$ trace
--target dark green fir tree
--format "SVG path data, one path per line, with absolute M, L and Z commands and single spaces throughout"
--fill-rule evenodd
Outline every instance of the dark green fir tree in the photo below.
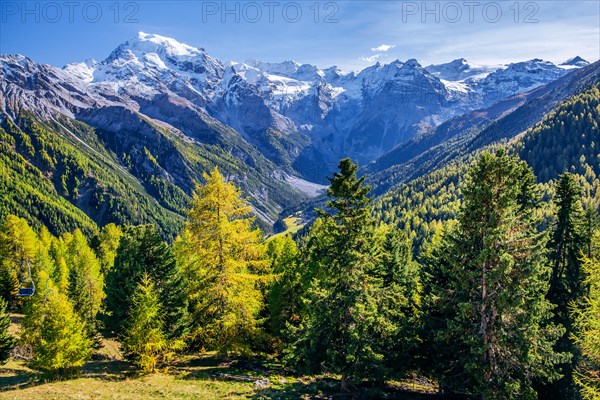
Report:
M 571 362 L 561 364 L 561 372 L 563 377 L 557 381 L 540 389 L 543 393 L 543 397 L 549 399 L 579 399 L 579 393 L 573 380 L 573 371 L 578 362 L 579 356 L 577 347 L 573 341 L 573 324 L 571 308 L 581 302 L 585 294 L 585 289 L 581 258 L 586 248 L 586 243 L 583 236 L 583 224 L 580 197 L 581 187 L 578 179 L 570 173 L 563 173 L 556 185 L 556 219 L 549 244 L 549 257 L 552 263 L 552 271 L 547 298 L 556 306 L 554 310 L 554 322 L 565 327 L 565 332 L 556 344 L 556 351 L 568 352 L 572 354 Z
M 380 378 L 383 372 L 384 357 L 381 338 L 383 330 L 390 326 L 382 322 L 378 307 L 377 291 L 383 284 L 375 272 L 380 256 L 376 235 L 375 223 L 370 214 L 368 193 L 371 189 L 364 184 L 365 177 L 357 178 L 358 166 L 349 159 L 342 159 L 339 164 L 339 169 L 330 180 L 331 185 L 328 190 L 330 213 L 318 209 L 320 219 L 312 230 L 308 239 L 307 256 L 313 278 L 304 299 L 304 309 L 301 315 L 302 321 L 293 333 L 294 340 L 290 347 L 289 362 L 309 372 L 333 372 L 341 375 L 342 390 L 347 389 L 352 382 L 366 378 Z
M 555 352 L 553 346 L 565 329 L 551 323 L 553 305 L 546 299 L 550 272 L 544 248 L 544 240 L 537 230 L 538 222 L 536 215 L 539 199 L 534 176 L 530 168 L 517 158 L 509 156 L 502 148 L 496 154 L 484 153 L 470 170 L 462 190 L 464 198 L 456 227 L 448 232 L 432 252 L 432 256 L 426 265 L 425 313 L 425 332 L 431 332 L 427 338 L 434 349 L 430 363 L 444 390 L 454 392 L 468 392 L 482 399 L 534 399 L 538 397 L 532 386 L 535 381 L 550 381 L 559 377 L 556 365 L 569 359 L 567 355 Z
M 166 315 L 164 320 L 167 338 L 171 339 L 181 337 L 189 325 L 189 317 L 187 311 L 187 299 L 182 276 L 176 262 L 172 248 L 167 244 L 163 242 L 156 228 L 150 225 L 127 227 L 120 241 L 113 267 L 106 276 L 106 294 L 105 305 L 109 314 L 106 318 L 106 326 L 108 330 L 117 335 L 123 334 L 125 330 L 125 322 L 129 317 L 129 313 L 132 308 L 133 297 L 143 276 L 147 274 L 152 281 Z

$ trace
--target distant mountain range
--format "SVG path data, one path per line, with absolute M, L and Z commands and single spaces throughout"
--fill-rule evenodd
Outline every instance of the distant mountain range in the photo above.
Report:
M 559 103 L 591 87 L 600 81 L 600 61 L 586 66 L 549 83 L 526 92 L 515 94 L 488 107 L 472 111 L 451 119 L 431 130 L 417 135 L 410 140 L 396 147 L 363 168 L 364 172 L 368 173 L 377 193 L 384 193 L 392 187 L 419 177 L 427 173 L 445 166 L 458 156 L 462 156 L 496 142 L 511 139 L 524 132 L 538 122 Z
M 30 137 L 33 151 L 15 141 L 6 148 L 38 170 L 52 189 L 99 224 L 128 221 L 135 223 L 160 220 L 167 214 L 173 222 L 162 227 L 165 234 L 173 234 L 181 222 L 182 209 L 202 173 L 217 165 L 244 189 L 265 226 L 273 224 L 283 209 L 293 208 L 317 195 L 341 157 L 350 157 L 371 169 L 383 183 L 393 167 L 429 150 L 461 131 L 462 123 L 481 128 L 541 96 L 542 87 L 575 76 L 575 72 L 596 68 L 578 56 L 559 65 L 539 59 L 499 66 L 473 66 L 464 59 L 423 67 L 416 59 L 373 65 L 359 72 L 344 73 L 335 67 L 324 69 L 291 61 L 272 63 L 251 60 L 241 63 L 220 61 L 201 49 L 182 44 L 171 38 L 141 33 L 117 47 L 103 62 L 89 60 L 60 68 L 40 64 L 22 55 L 0 55 L 0 126 L 7 135 Z M 65 175 L 65 147 L 92 166 L 79 172 L 69 189 L 58 180 Z M 53 163 L 44 162 L 48 145 L 33 139 L 41 130 L 60 139 Z M 554 99 L 538 110 L 544 110 L 571 92 L 562 86 L 555 86 Z M 96 168 L 118 178 L 118 183 L 91 171 Z M 136 210 L 135 198 L 145 198 L 143 211 Z

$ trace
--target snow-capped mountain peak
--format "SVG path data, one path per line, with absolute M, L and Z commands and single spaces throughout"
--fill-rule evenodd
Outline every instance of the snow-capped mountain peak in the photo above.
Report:
M 256 83 L 263 73 L 257 68 L 245 63 L 232 62 L 228 62 L 227 64 L 233 72 L 241 77 L 245 80 L 250 83 Z M 224 80 L 229 80 L 228 78 Z
M 207 126 L 217 121 L 240 133 L 244 138 L 274 159 L 285 153 L 290 160 L 299 157 L 297 172 L 310 173 L 302 168 L 316 162 L 334 165 L 341 156 L 351 156 L 362 163 L 368 162 L 420 132 L 426 131 L 453 117 L 478 108 L 487 107 L 508 97 L 550 82 L 585 63 L 579 56 L 568 61 L 568 68 L 538 59 L 501 66 L 477 66 L 460 57 L 448 63 L 424 67 L 415 59 L 395 60 L 386 64 L 378 62 L 358 72 L 344 73 L 336 67 L 321 69 L 314 65 L 288 61 L 277 63 L 254 60 L 224 63 L 208 54 L 204 49 L 187 45 L 167 37 L 141 32 L 133 38 L 121 44 L 102 62 L 92 60 L 69 64 L 62 69 L 46 66 L 43 74 L 48 76 L 48 88 L 60 87 L 60 94 L 44 95 L 31 94 L 31 98 L 43 103 L 47 109 L 57 108 L 65 114 L 97 109 L 103 106 L 119 105 L 172 125 L 193 136 L 207 130 Z M 34 85 L 27 79 L 38 79 L 31 69 L 43 67 L 22 65 L 28 62 L 24 57 L 0 58 L 0 82 L 10 79 L 23 86 Z M 204 126 L 198 125 L 200 120 L 213 121 Z M 274 144 L 273 140 L 281 140 L 283 145 Z
M 560 64 L 560 66 L 569 67 L 584 67 L 590 64 L 589 63 L 589 62 L 579 56 L 578 56 L 571 58 Z
M 133 52 L 137 55 L 142 55 L 152 53 L 163 54 L 170 57 L 185 57 L 192 58 L 200 56 L 204 54 L 204 49 L 193 47 L 179 42 L 174 39 L 154 34 L 139 32 L 137 36 L 129 40 L 118 47 L 117 50 L 129 50 Z
M 140 96 L 150 99 L 159 94 L 164 93 L 166 88 L 187 99 L 195 99 L 203 104 L 209 101 L 222 78 L 225 67 L 220 61 L 208 55 L 204 49 L 190 46 L 164 36 L 139 32 L 136 36 L 122 43 L 102 62 L 89 61 L 69 64 L 62 69 L 72 76 L 96 87 L 107 96 L 121 95 Z
M 495 71 L 502 66 L 487 66 L 471 65 L 465 58 L 459 58 L 447 63 L 427 66 L 426 69 L 433 75 L 441 79 L 448 81 L 462 81 L 470 78 L 472 80 L 479 80 L 485 78 L 490 73 Z
M 87 59 L 86 61 L 77 63 L 72 63 L 67 65 L 62 69 L 85 82 L 92 82 L 94 78 L 94 72 L 98 63 L 95 59 Z
M 224 67 L 221 62 L 209 56 L 204 49 L 190 46 L 179 42 L 174 39 L 158 35 L 139 32 L 137 36 L 119 45 L 101 64 L 116 70 L 125 69 L 131 70 L 137 75 L 150 71 L 162 70 L 167 71 L 175 70 L 179 73 L 188 74 L 197 74 L 206 75 L 209 79 L 213 80 L 220 76 Z
M 536 58 L 528 61 L 512 63 L 491 73 L 487 77 L 476 84 L 475 89 L 491 102 L 495 102 L 521 92 L 525 92 L 533 89 L 539 86 L 557 79 L 569 72 L 549 61 Z
M 258 70 L 269 74 L 290 77 L 297 71 L 301 64 L 291 60 L 285 61 L 278 63 L 273 63 L 263 62 L 253 59 L 249 59 L 243 63 Z

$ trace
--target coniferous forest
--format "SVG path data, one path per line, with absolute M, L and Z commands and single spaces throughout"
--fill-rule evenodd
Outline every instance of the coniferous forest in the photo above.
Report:
M 4 361 L 13 353 L 33 369 L 60 376 L 76 376 L 105 338 L 117 339 L 126 358 L 145 374 L 167 367 L 181 354 L 199 354 L 214 350 L 220 357 L 262 357 L 276 360 L 292 374 L 334 377 L 342 394 L 405 379 L 428 379 L 441 394 L 489 399 L 573 398 L 596 399 L 600 390 L 599 367 L 600 220 L 597 209 L 590 207 L 589 188 L 581 176 L 567 171 L 546 184 L 538 184 L 532 167 L 504 147 L 483 152 L 474 158 L 458 188 L 460 201 L 432 237 L 421 241 L 402 224 L 384 222 L 378 217 L 364 177 L 350 159 L 343 159 L 330 181 L 325 208 L 317 210 L 317 220 L 297 234 L 264 238 L 241 191 L 215 168 L 194 191 L 183 230 L 171 244 L 164 241 L 153 225 L 127 226 L 107 225 L 90 236 L 77 230 L 54 237 L 45 227 L 35 231 L 25 219 L 8 214 L 0 226 L 0 314 L 0 354 Z M 25 314 L 18 340 L 9 333 L 10 311 Z M 19 296 L 23 290 L 36 287 L 32 297 Z
M 353 74 L 294 62 L 225 64 L 201 50 L 162 36 L 142 33 L 119 46 L 106 60 L 66 65 L 62 70 L 18 55 L 0 56 L 0 398 L 42 398 L 321 399 L 600 400 L 600 61 L 591 64 L 579 57 L 558 65 L 538 59 L 496 67 L 469 65 L 465 59 L 423 67 L 414 59 L 373 65 Z M 371 48 L 369 62 L 393 53 L 394 44 Z

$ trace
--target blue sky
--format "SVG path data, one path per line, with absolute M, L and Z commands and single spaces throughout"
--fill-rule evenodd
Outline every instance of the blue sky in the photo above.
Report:
M 102 60 L 120 43 L 134 36 L 140 31 L 172 37 L 181 42 L 204 48 L 212 55 L 225 61 L 233 60 L 240 61 L 250 58 L 274 62 L 291 59 L 324 67 L 336 65 L 345 70 L 361 69 L 378 61 L 385 62 L 415 58 L 425 65 L 463 57 L 476 64 L 493 64 L 540 58 L 558 63 L 577 54 L 591 61 L 600 60 L 600 1 L 426 1 L 227 1 L 74 1 L 4 1 L 0 5 L 0 53 L 21 53 L 41 62 L 61 66 L 67 63 L 92 58 Z

